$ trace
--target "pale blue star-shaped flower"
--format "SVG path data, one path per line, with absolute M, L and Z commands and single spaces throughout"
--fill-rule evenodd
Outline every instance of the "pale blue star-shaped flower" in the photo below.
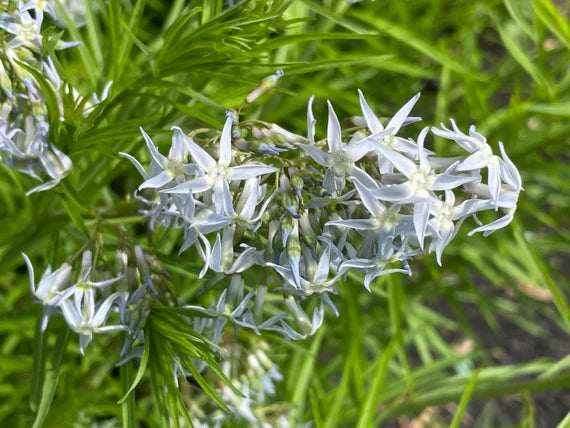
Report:
M 191 139 L 185 136 L 191 156 L 202 171 L 202 175 L 172 188 L 163 190 L 163 192 L 174 194 L 179 193 L 183 194 L 192 193 L 201 193 L 206 191 L 212 189 L 214 194 L 214 201 L 217 213 L 227 212 L 230 207 L 224 207 L 224 189 L 229 186 L 229 182 L 244 180 L 250 178 L 275 172 L 279 169 L 263 165 L 256 165 L 252 164 L 235 166 L 230 166 L 232 161 L 232 147 L 231 143 L 232 135 L 232 126 L 235 120 L 233 113 L 229 112 L 227 116 L 220 140 L 219 147 L 219 155 L 217 161 Z

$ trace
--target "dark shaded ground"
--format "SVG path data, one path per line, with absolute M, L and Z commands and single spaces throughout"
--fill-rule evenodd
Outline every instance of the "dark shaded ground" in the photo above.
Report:
M 488 365 L 504 365 L 528 363 L 541 358 L 557 361 L 570 354 L 570 336 L 548 317 L 538 313 L 526 319 L 544 328 L 544 335 L 534 335 L 523 329 L 499 313 L 495 313 L 500 328 L 495 331 L 488 326 L 478 306 L 474 304 L 463 304 L 463 313 L 476 336 L 480 346 L 488 352 Z M 475 400 L 471 402 L 466 413 L 462 427 L 486 428 L 523 427 L 533 425 L 519 425 L 525 416 L 523 397 L 518 394 L 495 399 Z M 570 384 L 567 388 L 558 390 L 538 392 L 530 395 L 534 409 L 534 428 L 555 428 L 570 410 Z M 446 406 L 427 409 L 421 414 L 412 419 L 404 418 L 386 424 L 385 427 L 412 428 L 435 428 L 448 426 L 457 407 L 453 403 Z M 498 296 L 511 299 L 508 294 L 492 285 L 482 283 L 479 290 L 486 296 Z M 447 301 L 443 300 L 430 306 L 443 315 L 455 319 L 453 312 Z M 454 332 L 446 331 L 441 334 L 448 343 L 460 343 L 466 339 Z M 414 351 L 410 350 L 411 364 L 420 363 Z
M 476 306 L 470 304 L 466 309 L 466 316 L 477 333 L 484 348 L 491 351 L 490 355 L 494 364 L 517 364 L 526 363 L 539 358 L 548 358 L 554 360 L 558 360 L 570 354 L 570 341 L 568 335 L 563 331 L 552 321 L 544 316 L 537 314 L 535 321 L 547 332 L 544 336 L 534 336 L 503 317 L 498 318 L 501 327 L 500 331 L 494 331 L 488 327 Z M 495 400 L 491 404 L 476 400 L 470 405 L 468 411 L 475 421 L 468 426 L 479 427 L 489 426 L 493 427 L 518 424 L 524 416 L 523 411 L 523 402 L 521 396 L 510 396 Z M 570 385 L 566 389 L 551 391 L 546 391 L 532 394 L 531 398 L 534 405 L 534 419 L 536 428 L 548 428 L 555 427 L 566 415 L 570 409 Z M 485 416 L 485 407 L 492 410 L 488 420 L 484 422 Z

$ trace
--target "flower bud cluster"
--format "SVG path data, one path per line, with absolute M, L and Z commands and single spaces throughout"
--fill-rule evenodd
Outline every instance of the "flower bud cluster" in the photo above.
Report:
M 219 388 L 218 394 L 233 413 L 233 416 L 218 409 L 210 409 L 211 403 L 200 400 L 193 400 L 190 410 L 194 427 L 220 427 L 228 423 L 244 425 L 255 427 L 274 427 L 285 428 L 297 426 L 310 426 L 310 423 L 300 425 L 296 419 L 294 410 L 290 404 L 281 402 L 273 402 L 272 398 L 276 391 L 276 384 L 283 380 L 283 376 L 279 370 L 279 366 L 268 357 L 269 344 L 261 340 L 255 343 L 255 351 L 245 349 L 238 344 L 229 344 L 224 350 L 224 361 L 221 369 L 231 382 L 244 396 L 239 396 L 231 388 L 224 386 Z
M 235 112 L 228 112 L 222 132 L 201 129 L 186 135 L 178 126 L 173 128 L 172 144 L 167 155 L 161 154 L 149 136 L 141 129 L 151 160 L 148 170 L 131 155 L 122 152 L 135 166 L 144 179 L 136 196 L 146 205 L 142 212 L 149 218 L 152 230 L 157 226 L 182 229 L 184 237 L 180 252 L 193 249 L 203 262 L 199 275 L 232 275 L 231 280 L 208 309 L 194 305 L 188 306 L 209 315 L 215 343 L 226 321 L 259 334 L 263 330 L 277 331 L 288 339 L 300 339 L 315 333 L 324 319 L 324 304 L 339 315 L 330 295 L 337 293 L 338 282 L 350 271 L 362 273 L 366 290 L 375 278 L 392 273 L 412 274 L 409 263 L 414 256 L 425 252 L 434 253 L 439 264 L 444 250 L 467 218 L 472 216 L 479 225 L 469 233 L 482 232 L 486 235 L 507 225 L 512 219 L 522 186 L 519 173 L 499 142 L 500 156 L 495 155 L 484 137 L 472 126 L 466 135 L 451 120 L 451 128 L 423 128 L 416 139 L 401 136 L 403 127 L 421 119 L 408 116 L 420 95 L 413 97 L 384 125 L 360 93 L 362 117 L 356 120 L 359 125 L 344 132 L 330 102 L 326 138 L 316 141 L 311 97 L 307 112 L 307 137 L 292 133 L 276 125 L 257 121 L 239 121 Z M 462 156 L 440 157 L 424 146 L 430 133 L 454 142 L 467 153 Z M 265 320 L 264 304 L 269 292 L 283 295 L 283 311 Z M 482 211 L 496 212 L 496 220 L 484 225 L 475 215 Z M 304 308 L 313 310 L 310 317 Z
M 49 140 L 50 123 L 60 118 L 48 117 L 45 93 L 46 89 L 55 94 L 58 103 L 59 115 L 63 116 L 62 83 L 52 58 L 45 54 L 46 43 L 60 49 L 76 46 L 77 42 L 65 42 L 53 37 L 45 37 L 41 32 L 45 11 L 53 19 L 57 19 L 53 2 L 32 0 L 26 3 L 19 2 L 17 6 L 0 6 L 0 80 L 2 91 L 0 95 L 0 160 L 10 168 L 26 174 L 44 183 L 26 192 L 28 194 L 53 188 L 68 174 L 72 166 L 71 159 Z

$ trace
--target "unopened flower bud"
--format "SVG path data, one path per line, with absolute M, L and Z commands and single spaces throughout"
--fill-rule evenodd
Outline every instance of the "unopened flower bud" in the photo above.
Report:
M 263 317 L 263 309 L 266 295 L 267 291 L 267 285 L 260 285 L 257 289 L 256 296 L 253 309 L 253 314 L 254 320 L 256 324 L 261 324 Z
M 283 70 L 279 70 L 269 76 L 265 77 L 257 87 L 253 91 L 249 93 L 245 100 L 246 103 L 252 103 L 264 93 L 275 86 L 277 82 L 284 74 Z
M 285 298 L 285 304 L 290 313 L 294 318 L 298 329 L 305 335 L 309 334 L 312 329 L 312 325 L 311 321 L 306 313 L 302 309 L 297 302 L 293 296 L 289 296 Z

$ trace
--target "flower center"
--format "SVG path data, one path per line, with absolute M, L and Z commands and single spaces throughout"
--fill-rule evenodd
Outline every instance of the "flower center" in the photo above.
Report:
M 344 176 L 347 172 L 348 173 L 352 165 L 352 159 L 348 156 L 344 150 L 342 150 L 332 153 L 331 165 L 336 174 Z
M 36 29 L 33 23 L 26 23 L 28 24 L 23 24 L 21 25 L 20 34 L 21 37 L 26 40 L 31 41 L 35 39 L 37 35 L 36 33 Z
M 376 219 L 379 225 L 386 229 L 390 229 L 391 228 L 396 224 L 397 220 L 397 215 L 394 211 L 387 209 L 376 216 Z
M 184 164 L 180 161 L 171 159 L 167 159 L 165 166 L 165 170 L 166 170 L 172 175 L 175 177 L 179 177 L 183 178 L 185 175 L 185 171 Z
M 420 168 L 418 168 L 409 176 L 409 183 L 412 189 L 413 196 L 426 197 L 427 195 L 427 190 L 433 185 L 434 179 L 433 177 L 429 175 L 429 170 Z

